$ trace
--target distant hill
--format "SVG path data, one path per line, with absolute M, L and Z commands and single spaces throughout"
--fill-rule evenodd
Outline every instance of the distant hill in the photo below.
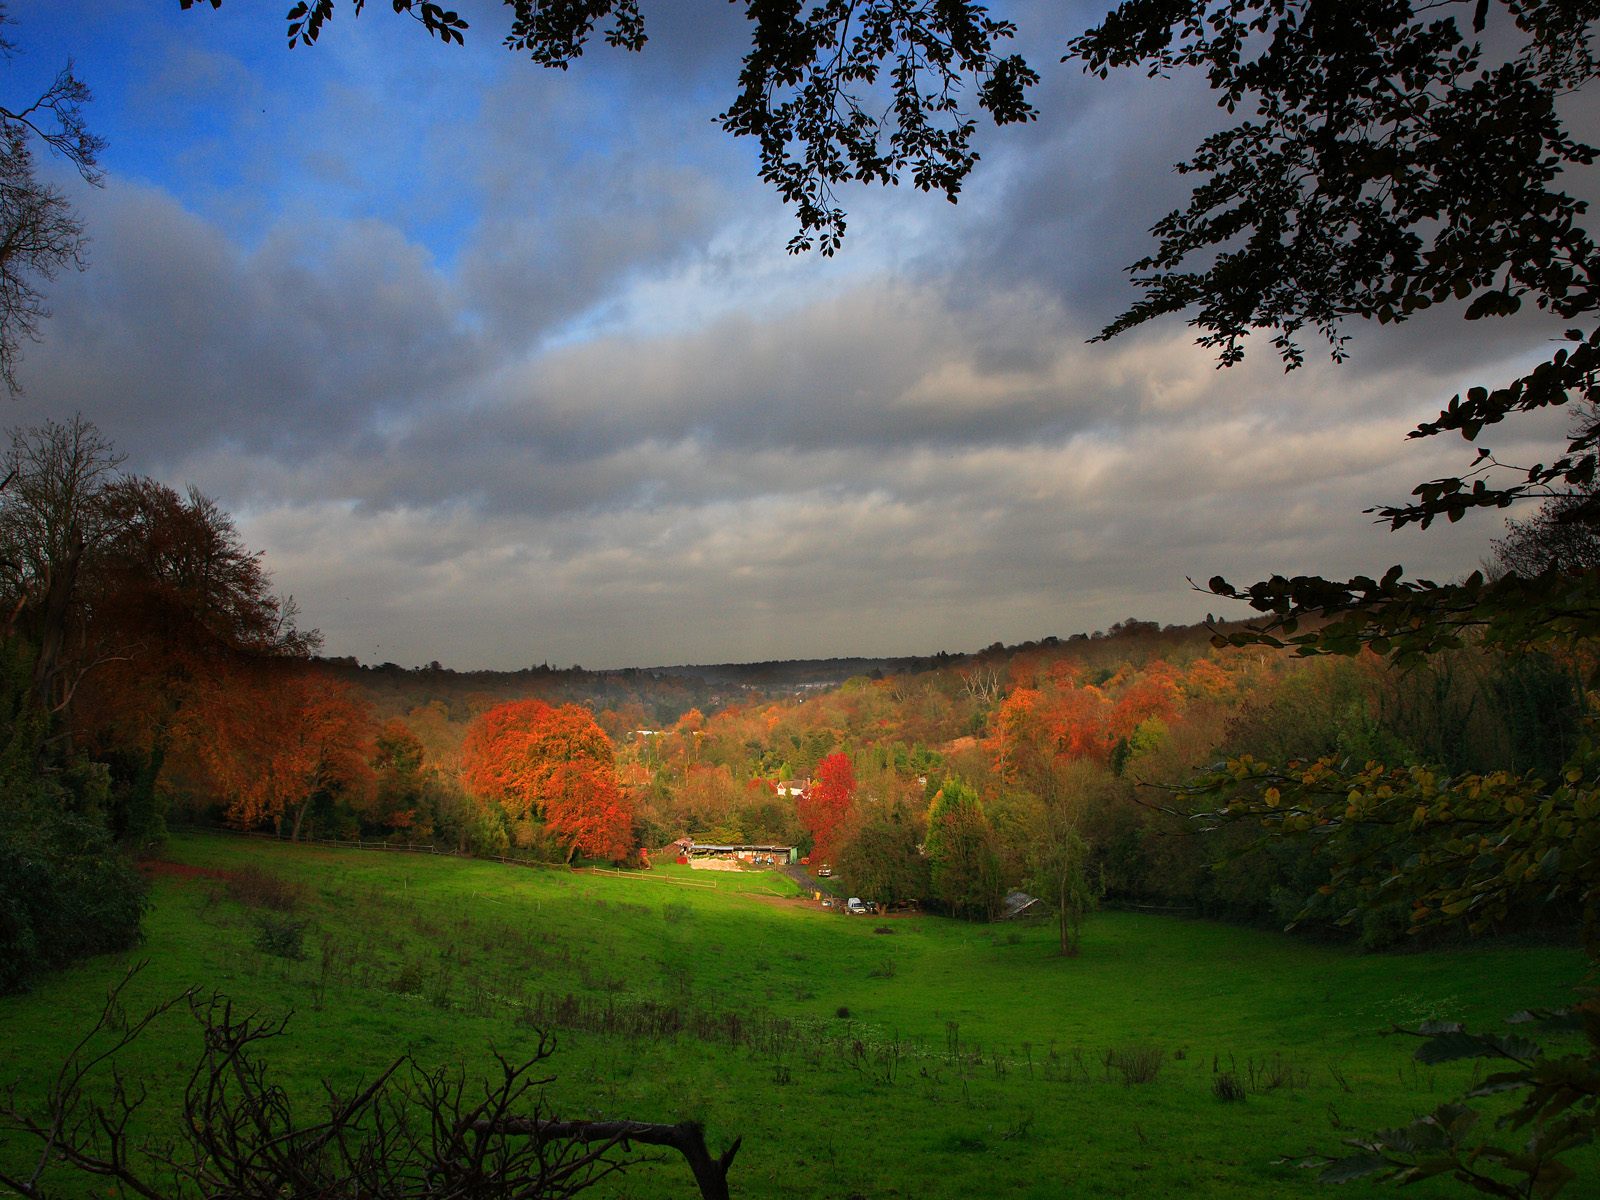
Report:
M 921 656 L 776 660 L 750 663 L 686 664 L 595 671 L 542 665 L 511 671 L 455 671 L 436 662 L 410 669 L 394 663 L 364 665 L 354 658 L 320 659 L 322 667 L 363 691 L 384 717 L 404 715 L 436 703 L 447 720 L 460 723 L 495 703 L 509 699 L 540 698 L 554 704 L 579 703 L 596 710 L 627 713 L 643 727 L 667 727 L 692 708 L 708 714 L 731 705 L 788 699 L 838 687 L 850 679 L 913 675 L 979 662 L 996 665 L 1018 654 L 1078 644 L 1088 651 L 1106 643 L 1152 646 L 1207 638 L 1205 626 L 1170 626 L 1128 618 L 1105 631 L 1008 645 L 998 641 L 974 652 L 939 652 Z

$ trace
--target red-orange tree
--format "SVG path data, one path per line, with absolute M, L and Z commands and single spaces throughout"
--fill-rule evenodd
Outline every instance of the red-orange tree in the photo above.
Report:
M 222 801 L 228 821 L 245 828 L 271 823 L 278 829 L 289 818 L 291 838 L 298 839 L 310 804 L 323 794 L 362 805 L 373 786 L 374 721 L 369 705 L 348 686 L 321 673 L 300 668 L 258 668 L 223 671 L 199 686 L 197 702 L 185 708 L 180 721 L 179 748 L 187 762 Z
M 538 816 L 551 834 L 566 847 L 568 860 L 577 854 L 622 861 L 633 849 L 633 813 L 618 787 L 613 746 L 588 709 L 575 705 L 552 706 L 535 699 L 500 704 L 473 721 L 463 745 L 463 766 L 467 785 L 481 803 L 498 805 L 513 821 Z
M 806 789 L 797 802 L 797 815 L 813 841 L 812 856 L 829 863 L 842 844 L 844 832 L 853 808 L 856 782 L 852 765 L 847 755 L 840 751 L 825 756 L 818 764 L 816 780 Z

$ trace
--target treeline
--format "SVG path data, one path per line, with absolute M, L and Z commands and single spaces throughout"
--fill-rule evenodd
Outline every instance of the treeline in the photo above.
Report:
M 1264 648 L 1213 648 L 1207 629 L 1172 630 L 1129 621 L 1108 636 L 989 652 L 950 668 L 911 678 L 861 679 L 799 703 L 740 706 L 704 718 L 693 712 L 665 735 L 626 746 L 620 768 L 637 793 L 640 836 L 656 845 L 683 831 L 711 841 L 795 843 L 832 867 L 853 892 L 885 902 L 918 899 L 960 915 L 992 919 L 1010 888 L 1035 892 L 1074 920 L 1094 897 L 1283 925 L 1312 905 L 1302 924 L 1331 929 L 1354 913 L 1354 934 L 1368 945 L 1387 945 L 1406 933 L 1411 919 L 1406 897 L 1374 903 L 1328 884 L 1331 865 L 1354 848 L 1310 839 L 1262 839 L 1245 824 L 1202 837 L 1190 814 L 1208 802 L 1186 791 L 1196 773 L 1228 759 L 1430 768 L 1447 775 L 1501 771 L 1554 778 L 1580 741 L 1586 664 L 1537 654 L 1501 655 L 1465 647 L 1403 672 L 1374 656 L 1304 659 Z

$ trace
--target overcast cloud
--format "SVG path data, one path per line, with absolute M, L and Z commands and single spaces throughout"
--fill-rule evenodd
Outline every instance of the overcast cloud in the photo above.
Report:
M 1438 318 L 1401 330 L 1357 329 L 1353 362 L 1284 374 L 1269 352 L 1221 373 L 1176 322 L 1097 346 L 1085 341 L 1133 296 L 1122 268 L 1147 249 L 1145 228 L 1185 194 L 1171 168 L 1217 117 L 1198 80 L 1088 79 L 1055 59 L 1094 5 L 1016 5 L 1044 80 L 1037 125 L 986 133 L 980 169 L 956 207 L 910 190 L 850 194 L 850 238 L 837 259 L 785 255 L 792 218 L 755 177 L 753 150 L 721 135 L 711 118 L 731 95 L 745 21 L 721 0 L 655 6 L 652 44 L 638 60 L 600 50 L 568 72 L 543 72 L 497 48 L 498 3 L 464 5 L 474 27 L 466 50 L 443 49 L 377 5 L 357 22 L 343 9 L 315 49 L 285 50 L 279 8 L 234 1 L 188 14 L 134 0 L 13 4 L 28 70 L 51 71 L 70 53 L 98 95 L 90 120 L 112 140 L 101 191 L 64 176 L 93 237 L 91 270 L 54 285 L 44 342 L 28 349 L 8 425 L 84 412 L 129 453 L 128 469 L 200 488 L 224 504 L 335 655 L 469 668 L 581 662 L 586 667 L 952 650 L 1104 627 L 1124 617 L 1190 622 L 1221 606 L 1185 581 L 1221 573 L 1244 583 L 1274 571 L 1379 572 L 1396 560 L 1436 578 L 1471 570 L 1500 528 L 1491 518 L 1421 535 L 1382 533 L 1361 510 L 1465 464 L 1462 443 L 1408 444 L 1403 435 L 1464 385 L 1502 376 L 1550 332 L 1530 324 L 1486 328 Z

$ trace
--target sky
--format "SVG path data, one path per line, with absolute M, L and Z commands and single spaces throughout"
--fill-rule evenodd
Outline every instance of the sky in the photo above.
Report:
M 282 3 L 125 0 L 10 0 L 17 55 L 0 79 L 8 104 L 71 60 L 95 94 L 87 119 L 108 142 L 98 189 L 48 158 L 39 165 L 74 201 L 91 239 L 88 270 L 56 279 L 41 342 L 26 347 L 5 428 L 84 414 L 126 454 L 125 470 L 205 492 L 226 509 L 333 656 L 470 669 L 580 664 L 590 668 L 966 650 L 1103 628 L 1129 617 L 1175 624 L 1245 614 L 1188 583 L 1221 574 L 1241 585 L 1274 573 L 1378 574 L 1397 561 L 1419 575 L 1450 579 L 1477 567 L 1504 526 L 1496 515 L 1392 534 L 1362 511 L 1469 463 L 1461 440 L 1406 441 L 1405 432 L 1469 384 L 1500 382 L 1547 350 L 1548 327 L 1431 316 L 1398 328 L 1352 327 L 1351 360 L 1335 367 L 1309 342 L 1307 367 L 1287 374 L 1265 344 L 1225 371 L 1177 319 L 1096 345 L 1086 341 L 1136 296 L 1125 268 L 1150 248 L 1149 227 L 1187 194 L 1173 167 L 1221 118 L 1198 78 L 1087 77 L 1060 54 L 1106 3 L 994 4 L 1020 26 L 1019 48 L 1041 73 L 1038 122 L 981 133 L 981 161 L 956 206 L 908 188 L 846 190 L 847 242 L 834 258 L 785 253 L 795 218 L 758 178 L 755 148 L 721 132 L 714 117 L 732 98 L 747 27 L 740 8 L 714 0 L 646 4 L 649 45 L 637 56 L 597 46 L 567 72 L 544 70 L 498 45 L 507 21 L 499 0 L 462 0 L 467 45 L 444 47 L 382 3 L 341 8 L 315 47 L 286 48 Z M 1559 419 L 1508 430 L 1490 445 L 1505 459 L 1539 458 Z

